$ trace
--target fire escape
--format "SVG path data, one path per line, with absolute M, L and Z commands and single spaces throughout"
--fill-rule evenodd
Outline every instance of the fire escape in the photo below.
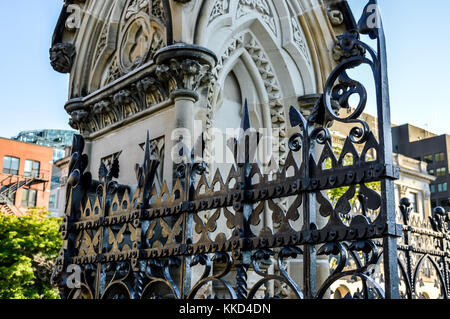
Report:
M 5 212 L 9 214 L 22 214 L 19 210 L 15 205 L 12 199 L 17 192 L 19 190 L 26 187 L 35 185 L 40 184 L 44 184 L 44 190 L 45 188 L 45 183 L 49 181 L 42 176 L 27 176 L 11 175 L 3 179 L 0 183 L 0 207 L 4 208 Z

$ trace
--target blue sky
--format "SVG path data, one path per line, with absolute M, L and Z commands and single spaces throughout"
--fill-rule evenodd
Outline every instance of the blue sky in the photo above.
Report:
M 450 26 L 450 21 L 447 13 L 450 9 L 450 0 L 432 0 L 424 2 L 417 0 L 379 0 L 387 41 L 388 67 L 390 90 L 392 123 L 399 124 L 410 123 L 439 134 L 450 134 L 450 126 L 449 122 L 450 114 L 449 86 L 450 58 L 450 37 L 448 33 Z M 366 1 L 358 0 L 348 0 L 357 19 L 358 19 Z M 368 105 L 369 113 L 373 113 L 373 105 Z
M 433 0 L 425 2 L 417 0 L 380 0 L 380 4 L 388 43 L 388 54 L 391 100 L 392 121 L 396 124 L 410 123 L 438 133 L 450 133 L 450 101 L 448 97 L 449 88 L 450 60 L 449 22 L 450 0 Z M 68 116 L 63 107 L 67 99 L 68 85 L 68 76 L 54 72 L 49 63 L 49 50 L 52 34 L 62 6 L 63 0 L 26 0 L 20 1 L 0 0 L 0 38 L 2 42 L 0 53 L 0 120 L 0 137 L 11 137 L 23 130 L 47 128 L 68 129 Z M 366 1 L 360 0 L 349 0 L 357 19 Z M 371 103 L 367 109 L 371 113 Z

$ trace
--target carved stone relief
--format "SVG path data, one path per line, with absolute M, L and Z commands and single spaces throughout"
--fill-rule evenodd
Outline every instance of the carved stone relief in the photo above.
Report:
M 125 11 L 121 24 L 121 33 L 119 36 L 119 45 L 118 49 L 119 59 L 119 66 L 124 74 L 139 66 L 151 59 L 157 50 L 165 46 L 164 34 L 162 28 L 156 23 L 151 23 L 151 17 L 153 13 L 160 15 L 156 18 L 161 18 L 161 3 L 153 2 L 151 4 L 149 0 L 133 0 L 128 3 L 128 7 Z
M 210 76 L 210 65 L 202 64 L 195 60 L 187 59 L 182 60 L 172 59 L 168 64 L 161 64 L 157 66 L 156 75 L 163 81 L 168 81 L 170 84 L 170 91 L 173 92 L 178 90 L 197 91 L 200 85 L 207 83 Z
M 215 2 L 210 14 L 209 20 L 209 24 L 210 23 L 216 19 L 218 17 L 227 14 L 229 11 L 230 4 L 230 0 L 215 0 Z
M 215 65 L 213 56 L 208 56 L 208 52 L 204 53 L 202 59 L 199 48 L 177 44 L 176 48 L 170 47 L 164 51 L 160 51 L 164 56 L 155 57 L 156 69 L 152 74 L 144 76 L 134 82 L 119 89 L 100 101 L 92 102 L 85 102 L 86 106 L 83 106 L 83 110 L 78 106 L 76 111 L 71 112 L 72 117 L 69 123 L 72 127 L 88 134 L 99 131 L 134 115 L 154 105 L 165 102 L 171 98 L 175 98 L 177 94 L 192 94 L 198 98 L 197 90 L 203 85 L 210 82 L 212 65 Z M 174 50 L 178 50 L 181 45 L 186 54 L 176 58 L 170 53 Z
M 280 100 L 281 98 L 280 86 L 270 61 L 259 42 L 255 39 L 251 33 L 241 33 L 232 40 L 222 55 L 213 71 L 208 93 L 207 114 L 206 127 L 207 131 L 212 128 L 218 91 L 221 89 L 217 82 L 222 71 L 225 65 L 238 49 L 244 49 L 248 52 L 256 66 L 264 83 L 269 100 L 270 112 L 273 129 L 278 129 L 281 141 L 273 145 L 274 151 L 279 150 L 279 164 L 284 165 L 287 153 L 286 149 L 287 147 L 285 139 L 287 135 L 286 120 L 284 108 Z M 210 150 L 211 140 L 211 136 L 206 133 L 207 145 L 205 152 L 205 162 L 210 164 L 212 155 Z
M 275 36 L 277 36 L 277 28 L 275 20 L 274 14 L 267 0 L 239 0 L 237 11 L 237 17 L 238 19 L 244 16 L 249 13 L 253 12 L 257 12 L 261 17 L 265 24 L 268 26 Z
M 342 24 L 344 22 L 344 18 L 342 12 L 338 10 L 329 10 L 328 12 L 328 16 L 332 25 L 334 26 L 338 26 Z
M 112 59 L 112 60 L 106 71 L 105 78 L 106 76 L 106 78 L 104 82 L 105 85 L 110 83 L 117 79 L 122 75 L 120 71 L 117 63 L 117 59 Z
M 122 16 L 118 27 L 109 22 L 110 16 L 106 21 L 98 40 L 94 57 L 94 65 L 98 65 L 101 60 L 108 60 L 107 67 L 103 70 L 97 70 L 94 72 L 102 72 L 100 87 L 106 85 L 151 60 L 156 51 L 166 46 L 166 15 L 162 0 L 129 0 L 124 7 Z M 108 44 L 112 52 L 107 52 Z
M 352 38 L 342 36 L 338 36 L 338 39 L 333 50 L 333 57 L 336 62 L 340 62 L 345 59 L 355 56 L 365 56 L 366 49 L 359 44 L 355 42 L 357 35 L 353 35 L 355 36 Z
M 74 45 L 70 43 L 56 43 L 50 50 L 50 60 L 51 64 L 55 71 L 62 73 L 70 73 L 76 52 Z
M 312 64 L 311 58 L 308 46 L 306 42 L 304 34 L 297 17 L 293 16 L 291 19 L 291 21 L 293 29 L 293 38 L 294 42 L 300 51 L 306 59 L 309 65 L 311 66 Z

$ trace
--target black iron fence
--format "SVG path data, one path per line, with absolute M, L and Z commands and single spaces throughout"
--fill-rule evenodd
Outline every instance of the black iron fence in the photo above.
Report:
M 411 211 L 410 204 L 407 199 L 402 199 L 400 209 L 404 233 L 398 244 L 400 283 L 400 293 L 403 298 L 413 299 L 449 299 L 449 294 L 450 258 L 449 254 L 450 250 L 450 242 L 449 238 L 450 224 L 449 213 L 445 211 L 442 207 L 436 207 L 433 212 L 433 216 L 426 219 L 414 215 Z
M 225 176 L 219 170 L 209 175 L 205 170 L 205 163 L 192 154 L 199 154 L 199 149 L 184 151 L 184 162 L 176 167 L 176 176 L 170 187 L 164 182 L 160 189 L 154 184 L 159 161 L 151 158 L 150 142 L 147 138 L 143 163 L 136 166 L 137 187 L 118 184 L 119 162 L 117 158 L 109 165 L 101 164 L 97 182 L 87 170 L 88 158 L 83 154 L 84 142 L 82 136 L 75 136 L 71 155 L 65 216 L 61 228 L 63 244 L 53 278 L 64 298 L 130 298 L 135 299 L 158 298 L 232 298 L 241 299 L 264 298 L 330 298 L 335 284 L 343 280 L 359 282 L 358 298 L 401 298 L 401 280 L 408 280 L 406 294 L 416 296 L 418 277 L 412 270 L 412 261 L 405 266 L 398 262 L 398 251 L 408 257 L 414 249 L 397 248 L 397 239 L 402 236 L 402 225 L 397 224 L 395 215 L 394 182 L 400 173 L 393 165 L 389 98 L 384 35 L 381 22 L 372 23 L 375 0 L 370 0 L 358 25 L 339 38 L 338 47 L 344 59 L 330 75 L 323 93 L 308 119 L 292 106 L 290 110 L 291 125 L 299 131 L 289 138 L 290 151 L 284 167 L 267 172 L 254 162 L 254 137 L 246 105 L 242 121 L 242 134 L 230 144 L 236 161 Z M 376 92 L 378 126 L 375 132 L 360 117 L 366 106 L 367 93 L 362 84 L 352 79 L 347 71 L 362 65 L 369 66 L 373 73 Z M 347 123 L 351 128 L 339 156 L 334 153 L 327 124 L 331 121 Z M 436 252 L 417 262 L 418 268 L 428 260 L 441 271 Z M 376 51 L 359 39 L 362 33 L 377 41 Z M 360 210 L 350 218 L 351 200 L 360 201 Z M 328 191 L 337 189 L 343 190 L 335 201 L 330 201 Z M 358 106 L 350 109 L 349 98 L 353 95 L 359 96 Z M 441 272 L 440 283 L 448 289 L 448 275 Z M 343 109 L 351 110 L 344 117 L 333 107 L 337 104 Z M 379 184 L 378 191 L 368 186 L 375 182 Z M 415 233 L 407 228 L 407 237 Z

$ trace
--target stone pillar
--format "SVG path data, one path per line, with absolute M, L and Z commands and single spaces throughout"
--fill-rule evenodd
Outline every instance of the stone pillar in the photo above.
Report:
M 170 99 L 174 102 L 175 116 L 175 126 L 176 130 L 171 137 L 173 143 L 170 148 L 179 151 L 179 147 L 173 148 L 180 141 L 191 150 L 198 136 L 194 136 L 195 103 L 199 100 L 199 95 L 198 91 L 203 85 L 208 83 L 211 77 L 211 72 L 217 62 L 217 58 L 213 52 L 205 48 L 193 45 L 181 43 L 178 43 L 164 48 L 156 53 L 154 58 L 157 65 L 156 75 L 163 84 L 169 89 Z M 190 271 L 189 260 L 183 259 L 187 271 L 181 271 L 176 276 L 176 282 L 183 288 L 181 292 L 184 296 L 189 290 L 193 283 L 197 282 L 201 275 L 198 271 Z M 193 227 L 192 216 L 186 218 L 184 232 L 187 237 L 193 236 L 195 241 L 195 236 L 192 231 Z M 174 161 L 173 165 L 175 178 L 179 161 Z
M 190 134 L 191 141 L 183 141 L 186 145 L 191 146 L 195 140 L 194 133 L 194 106 L 199 98 L 198 90 L 204 84 L 208 82 L 211 76 L 211 72 L 217 62 L 217 58 L 213 52 L 205 48 L 193 45 L 179 43 L 159 50 L 155 56 L 157 67 L 156 73 L 159 79 L 167 83 L 169 88 L 170 97 L 174 102 L 176 127 L 181 134 L 185 128 Z

